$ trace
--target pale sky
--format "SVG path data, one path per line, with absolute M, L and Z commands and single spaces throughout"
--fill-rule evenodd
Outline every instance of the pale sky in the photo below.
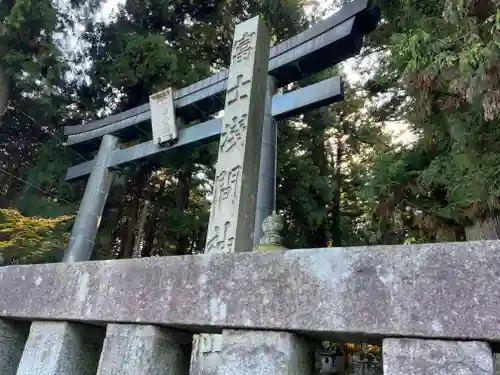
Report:
M 377 63 L 372 59 L 366 59 L 362 61 L 359 59 L 353 58 L 342 64 L 342 68 L 346 74 L 348 82 L 362 82 L 369 78 L 369 76 L 360 74 L 360 71 L 370 67 Z M 394 141 L 400 141 L 406 143 L 410 143 L 415 140 L 415 136 L 408 130 L 408 126 L 406 124 L 399 122 L 385 123 L 385 128 L 388 133 L 392 134 Z M 105 20 L 109 20 L 110 16 L 117 11 L 118 5 L 125 3 L 125 0 L 107 0 L 102 7 L 102 9 L 98 18 Z M 325 10 L 324 17 L 331 15 L 334 11 L 332 7 L 333 0 L 311 0 L 307 3 L 311 4 L 305 8 L 308 14 L 313 6 L 318 6 L 320 10 Z
M 122 4 L 126 1 L 122 0 L 109 0 L 103 5 L 101 14 L 102 13 L 104 18 L 109 18 L 110 15 L 117 10 L 117 8 L 118 4 Z

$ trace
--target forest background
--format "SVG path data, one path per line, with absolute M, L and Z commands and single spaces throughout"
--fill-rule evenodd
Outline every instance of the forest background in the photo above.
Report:
M 279 124 L 277 208 L 287 221 L 283 236 L 288 248 L 300 248 L 494 239 L 500 236 L 500 8 L 500 0 L 379 0 L 383 18 L 379 28 L 367 37 L 361 55 L 341 67 L 332 68 L 298 84 L 303 85 L 341 72 L 346 78 L 346 100 Z M 0 252 L 5 264 L 50 262 L 60 260 L 84 189 L 84 182 L 68 183 L 63 180 L 68 166 L 93 157 L 64 148 L 63 127 L 89 121 L 146 103 L 150 94 L 168 87 L 183 87 L 228 66 L 234 25 L 258 13 L 267 21 L 274 44 L 295 34 L 325 16 L 314 4 L 305 4 L 300 0 L 125 0 L 113 15 L 103 14 L 110 5 L 98 0 L 3 0 L 0 6 L 0 204 Z M 142 162 L 117 173 L 101 222 L 94 259 L 128 258 L 134 256 L 170 255 L 199 253 L 204 247 L 217 147 L 212 143 L 156 169 Z M 325 5 L 330 12 L 342 4 L 330 2 Z

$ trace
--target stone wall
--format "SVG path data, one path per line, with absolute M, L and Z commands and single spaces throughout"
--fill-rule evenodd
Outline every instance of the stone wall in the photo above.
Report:
M 63 374 L 68 367 L 82 374 L 121 374 L 144 373 L 159 374 L 170 363 L 180 363 L 172 374 L 188 374 L 192 333 L 224 333 L 218 374 L 248 373 L 250 367 L 263 374 L 298 374 L 315 373 L 310 340 L 365 340 L 382 343 L 384 375 L 415 374 L 493 374 L 492 344 L 500 339 L 499 291 L 500 287 L 500 241 L 377 247 L 309 249 L 269 253 L 240 253 L 23 266 L 0 267 L 0 317 L 2 324 L 0 346 L 0 374 Z M 26 341 L 27 327 L 16 320 L 37 321 L 31 328 L 30 340 Z

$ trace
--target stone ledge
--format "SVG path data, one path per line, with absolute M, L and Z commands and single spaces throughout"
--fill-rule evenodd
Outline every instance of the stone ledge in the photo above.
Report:
M 0 268 L 0 317 L 34 320 L 56 320 L 153 324 L 185 329 L 195 332 L 221 332 L 223 328 L 263 329 L 296 331 L 319 337 L 357 338 L 361 335 L 377 339 L 390 336 L 467 339 L 500 342 L 500 241 L 483 242 L 297 250 L 283 252 L 222 254 L 27 266 L 11 266 Z
M 419 339 L 397 339 L 393 338 L 383 340 L 383 360 L 384 374 L 391 375 L 411 375 L 449 374 L 488 375 L 493 375 L 493 360 L 492 351 L 489 345 L 483 342 L 464 341 L 425 340 Z

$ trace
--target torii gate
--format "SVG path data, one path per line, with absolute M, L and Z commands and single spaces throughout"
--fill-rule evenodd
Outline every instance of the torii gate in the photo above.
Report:
M 221 135 L 222 118 L 209 119 L 210 116 L 224 109 L 226 90 L 229 95 L 237 95 L 236 87 L 228 87 L 228 69 L 176 91 L 168 89 L 151 96 L 150 102 L 124 112 L 82 125 L 65 127 L 67 146 L 87 151 L 100 147 L 97 156 L 93 160 L 70 167 L 67 172 L 66 180 L 70 181 L 90 175 L 71 234 L 69 246 L 64 257 L 64 261 L 82 261 L 90 259 L 99 223 L 112 180 L 112 171 L 137 161 L 145 159 L 153 163 L 158 154 L 177 148 L 191 147 L 215 140 Z M 343 89 L 340 77 L 334 77 L 288 93 L 275 95 L 277 89 L 330 67 L 358 53 L 361 48 L 363 36 L 375 28 L 379 19 L 378 7 L 373 7 L 370 0 L 354 0 L 327 19 L 273 47 L 269 51 L 266 107 L 263 132 L 253 242 L 257 244 L 261 235 L 261 226 L 264 218 L 270 214 L 274 203 L 276 131 L 274 121 L 287 118 L 343 99 Z M 129 148 L 119 148 L 120 141 L 129 141 L 146 134 L 152 139 Z M 183 125 L 199 119 L 206 121 L 188 128 Z
M 62 323 L 33 321 L 25 346 L 20 344 L 19 334 L 12 340 L 22 351 L 19 362 L 9 354 L 0 359 L 0 364 L 19 375 L 54 375 L 82 370 L 82 374 L 153 374 L 206 375 L 311 373 L 306 342 L 288 331 L 292 328 L 319 331 L 317 324 L 338 324 L 337 319 L 313 320 L 313 326 L 300 320 L 304 314 L 310 319 L 311 306 L 303 306 L 305 290 L 314 284 L 313 296 L 319 301 L 329 289 L 305 276 L 296 285 L 294 275 L 276 259 L 266 257 L 252 269 L 253 254 L 245 254 L 235 261 L 234 254 L 199 256 L 190 256 L 191 260 L 174 259 L 175 267 L 154 269 L 156 260 L 132 260 L 117 271 L 115 261 L 96 272 L 92 262 L 82 262 L 90 259 L 100 219 L 112 180 L 112 170 L 141 159 L 154 163 L 155 156 L 170 149 L 196 145 L 220 137 L 213 198 L 204 253 L 228 253 L 251 251 L 259 236 L 262 219 L 270 213 L 274 199 L 275 169 L 275 131 L 273 119 L 284 118 L 343 99 L 343 92 L 340 77 L 334 77 L 290 93 L 275 95 L 276 89 L 329 67 L 359 52 L 364 35 L 375 28 L 379 18 L 378 9 L 367 0 L 354 0 L 328 19 L 284 42 L 269 49 L 268 33 L 262 19 L 255 17 L 236 26 L 229 69 L 178 91 L 168 89 L 151 96 L 150 103 L 95 122 L 65 129 L 69 146 L 88 150 L 100 146 L 95 160 L 71 167 L 67 174 L 68 181 L 90 175 L 71 235 L 70 243 L 58 272 L 47 272 L 46 276 L 25 275 L 26 269 L 39 272 L 37 267 L 10 268 L 14 270 L 0 275 L 4 285 L 15 292 L 21 282 L 25 305 L 16 303 L 20 293 L 5 293 L 7 303 L 0 311 L 2 317 L 28 317 L 33 320 L 46 318 L 45 312 L 50 310 L 49 320 L 62 319 Z M 176 321 L 175 327 L 192 326 L 203 320 L 208 327 L 230 321 L 236 323 L 219 335 L 203 333 L 194 336 L 189 366 L 180 366 L 180 358 L 188 357 L 178 349 L 178 333 L 163 330 L 151 324 L 161 322 L 148 316 L 144 327 L 143 313 L 159 312 L 162 317 Z M 90 327 L 75 328 L 69 321 L 99 321 L 111 308 L 118 308 L 120 320 L 106 319 L 120 324 L 108 324 L 96 371 L 86 364 L 94 345 L 82 345 Z M 132 140 L 142 133 L 151 134 L 151 140 L 125 149 L 119 149 L 119 141 Z M 229 266 L 219 284 L 208 267 L 213 264 Z M 177 310 L 179 299 L 199 301 L 197 311 Z M 274 295 L 274 284 L 290 286 L 294 291 Z M 144 294 L 143 282 L 156 287 L 160 294 Z M 262 320 L 260 313 L 274 303 L 279 305 Z M 332 261 L 321 253 L 317 261 L 331 268 Z M 115 361 L 125 348 L 129 355 L 125 364 Z M 200 125 L 184 128 L 183 124 L 197 119 L 207 120 Z M 58 276 L 78 276 L 77 282 L 60 282 Z M 224 108 L 224 118 L 208 120 L 209 116 Z M 154 350 L 141 339 L 145 334 L 153 339 Z M 273 275 L 267 284 L 260 284 L 269 268 Z M 71 266 L 89 266 L 88 271 L 70 271 Z M 3 346 L 3 353 L 21 353 L 18 349 Z M 196 279 L 196 284 L 186 282 L 187 273 Z M 172 278 L 167 282 L 161 273 L 167 270 Z M 227 295 L 236 292 L 237 297 L 227 303 Z M 24 307 L 20 313 L 11 309 L 9 305 Z M 128 280 L 141 281 L 131 288 Z M 109 298 L 108 294 L 121 296 L 121 300 Z M 287 303 L 296 296 L 290 311 Z M 335 307 L 329 306 L 327 311 L 337 313 Z M 162 294 L 166 288 L 176 294 Z M 347 265 L 347 257 L 337 252 Z M 62 307 L 61 301 L 74 301 Z M 269 332 L 255 331 L 263 326 Z M 59 288 L 53 297 L 52 288 Z M 189 335 L 183 342 L 192 342 Z M 173 258 L 163 257 L 162 263 Z M 40 295 L 47 299 L 40 303 Z
M 112 178 L 112 170 L 142 159 L 153 163 L 155 156 L 170 149 L 191 146 L 211 141 L 220 136 L 216 178 L 205 252 L 222 252 L 249 251 L 260 241 L 263 219 L 271 213 L 275 199 L 276 131 L 274 120 L 282 119 L 344 99 L 341 77 L 334 77 L 289 93 L 275 95 L 277 89 L 334 65 L 358 53 L 361 48 L 363 36 L 374 29 L 379 19 L 379 9 L 371 6 L 370 0 L 354 0 L 332 16 L 290 39 L 269 49 L 267 32 L 258 17 L 236 26 L 230 69 L 179 90 L 168 89 L 150 96 L 150 102 L 122 113 L 87 124 L 65 128 L 68 146 L 88 148 L 96 147 L 102 137 L 99 150 L 95 159 L 69 168 L 66 179 L 71 180 L 90 175 L 63 261 L 70 262 L 89 260 Z M 215 374 L 219 365 L 219 355 L 222 345 L 222 335 L 201 334 L 194 336 L 190 375 Z M 119 140 L 131 140 L 145 133 L 151 136 L 151 140 L 125 149 L 118 148 Z M 207 120 L 201 124 L 184 128 L 183 124 L 199 119 Z M 224 118 L 207 119 L 211 115 L 224 109 Z

